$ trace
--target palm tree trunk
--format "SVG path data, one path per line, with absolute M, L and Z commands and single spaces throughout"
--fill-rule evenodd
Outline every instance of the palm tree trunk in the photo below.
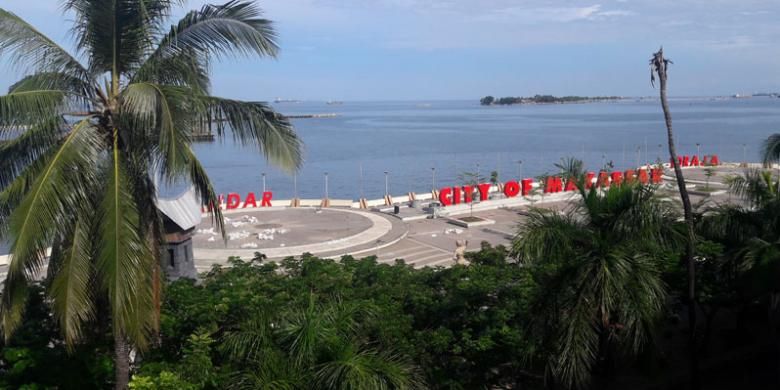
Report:
M 671 115 L 667 98 L 667 66 L 669 62 L 663 56 L 663 48 L 654 54 L 653 63 L 659 78 L 660 88 L 660 95 L 667 131 L 669 152 L 674 170 L 683 206 L 688 238 L 686 245 L 685 255 L 687 266 L 687 279 L 688 289 L 687 293 L 689 329 L 689 365 L 691 384 L 692 389 L 700 389 L 698 370 L 698 358 L 696 345 L 697 331 L 695 285 L 694 241 L 695 239 L 694 226 L 691 202 L 686 188 L 683 174 L 677 158 Z
M 125 390 L 128 388 L 130 367 L 129 358 L 129 345 L 123 336 L 120 330 L 115 330 L 114 333 L 115 365 L 115 390 Z

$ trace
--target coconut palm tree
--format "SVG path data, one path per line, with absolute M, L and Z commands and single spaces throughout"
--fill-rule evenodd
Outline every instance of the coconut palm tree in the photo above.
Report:
M 301 164 L 301 142 L 288 122 L 264 103 L 232 100 L 209 95 L 209 63 L 232 55 L 272 57 L 278 52 L 275 30 L 255 5 L 247 1 L 231 1 L 221 5 L 208 5 L 186 14 L 176 25 L 164 26 L 177 0 L 64 0 L 63 9 L 75 16 L 73 31 L 77 54 L 71 54 L 13 13 L 0 8 L 0 55 L 25 75 L 0 100 L 0 135 L 12 138 L 0 147 L 0 236 L 10 242 L 11 259 L 0 302 L 0 325 L 6 338 L 10 337 L 22 319 L 28 287 L 47 264 L 53 279 L 48 292 L 68 346 L 78 342 L 87 324 L 96 318 L 96 301 L 108 301 L 115 347 L 116 388 L 127 387 L 130 345 L 143 348 L 155 333 L 160 279 L 158 244 L 163 241 L 161 216 L 155 206 L 157 176 L 169 182 L 188 181 L 195 187 L 204 205 L 218 202 L 206 172 L 190 148 L 191 137 L 204 123 L 218 123 L 218 137 L 231 136 L 240 143 L 254 146 L 272 162 L 292 172 Z M 220 210 L 213 210 L 213 220 L 222 227 Z
M 543 286 L 533 304 L 532 336 L 540 340 L 549 373 L 567 388 L 587 386 L 594 375 L 601 380 L 607 380 L 615 351 L 637 354 L 652 338 L 654 324 L 661 314 L 667 292 L 660 275 L 663 252 L 677 246 L 681 236 L 675 222 L 677 214 L 668 204 L 657 199 L 653 188 L 635 184 L 621 184 L 604 189 L 594 186 L 585 190 L 584 179 L 579 177 L 579 202 L 563 214 L 532 210 L 513 243 L 513 251 L 521 263 L 532 268 L 539 284 Z
M 696 318 L 695 269 L 694 257 L 695 237 L 695 226 L 692 206 L 683 175 L 677 156 L 672 123 L 672 119 L 667 97 L 668 65 L 673 62 L 664 56 L 662 47 L 658 52 L 654 53 L 650 61 L 651 83 L 653 87 L 657 76 L 659 82 L 660 96 L 667 132 L 668 148 L 682 203 L 687 228 L 688 238 L 685 248 L 685 256 L 687 268 L 687 299 L 689 328 L 691 329 L 689 336 L 689 366 L 691 386 L 694 390 L 700 388 L 698 373 L 698 360 L 696 344 L 697 322 Z

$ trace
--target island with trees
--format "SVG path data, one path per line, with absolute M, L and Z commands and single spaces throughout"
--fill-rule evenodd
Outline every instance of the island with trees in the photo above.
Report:
M 496 98 L 492 96 L 486 96 L 480 99 L 480 104 L 485 106 L 496 105 L 532 104 L 552 104 L 575 103 L 584 103 L 606 101 L 614 101 L 623 99 L 623 97 L 617 96 L 598 96 L 594 97 L 580 96 L 568 96 L 558 97 L 551 95 L 538 95 L 538 94 L 531 97 L 506 97 Z

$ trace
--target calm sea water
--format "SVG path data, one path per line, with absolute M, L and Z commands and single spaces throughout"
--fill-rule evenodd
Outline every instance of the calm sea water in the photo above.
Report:
M 390 192 L 399 195 L 409 191 L 424 192 L 433 188 L 433 167 L 437 187 L 455 184 L 460 173 L 477 171 L 483 176 L 498 170 L 501 181 L 521 176 L 530 177 L 557 170 L 553 165 L 563 157 L 574 156 L 584 160 L 589 168 L 597 169 L 610 162 L 619 170 L 666 156 L 666 135 L 661 108 L 656 99 L 639 100 L 633 99 L 616 102 L 580 104 L 484 107 L 473 101 L 365 102 L 334 105 L 312 102 L 275 104 L 276 109 L 283 114 L 337 113 L 337 118 L 297 119 L 292 122 L 305 144 L 305 164 L 297 176 L 298 196 L 304 198 L 322 198 L 325 190 L 324 173 L 328 173 L 328 189 L 330 198 L 381 198 L 385 190 L 385 170 Z M 679 154 L 697 153 L 697 142 L 701 154 L 716 154 L 727 161 L 756 160 L 762 140 L 774 132 L 780 132 L 780 98 L 755 98 L 747 99 L 672 99 L 671 105 Z M 293 177 L 268 164 L 255 150 L 236 145 L 229 139 L 221 142 L 196 144 L 195 151 L 206 167 L 218 192 L 245 192 L 262 190 L 262 173 L 266 172 L 266 188 L 275 192 L 274 197 L 278 199 L 293 197 Z
M 299 119 L 293 122 L 306 147 L 305 164 L 297 176 L 298 196 L 304 198 L 320 198 L 324 196 L 324 172 L 328 173 L 330 198 L 358 199 L 362 194 L 369 199 L 382 197 L 385 190 L 385 170 L 391 194 L 400 195 L 409 191 L 424 192 L 433 188 L 432 168 L 436 168 L 436 188 L 458 183 L 458 174 L 478 171 L 483 177 L 496 170 L 502 180 L 531 177 L 557 170 L 553 165 L 563 157 L 572 156 L 583 159 L 589 169 L 598 169 L 610 161 L 619 170 L 666 156 L 666 135 L 661 108 L 656 99 L 604 103 L 483 107 L 475 101 L 377 102 L 345 103 L 341 105 L 327 105 L 321 102 L 275 104 L 278 111 L 285 114 L 337 113 L 337 118 Z M 671 104 L 679 154 L 696 154 L 698 142 L 701 154 L 717 154 L 725 161 L 757 160 L 762 140 L 770 134 L 780 131 L 780 98 L 752 98 L 748 99 L 673 99 Z M 255 149 L 242 147 L 227 139 L 220 142 L 195 144 L 194 149 L 206 168 L 217 190 L 222 193 L 262 191 L 261 174 L 266 172 L 266 188 L 275 192 L 274 197 L 278 199 L 293 197 L 293 177 L 269 165 Z M 0 241 L 0 253 L 7 253 L 7 246 Z

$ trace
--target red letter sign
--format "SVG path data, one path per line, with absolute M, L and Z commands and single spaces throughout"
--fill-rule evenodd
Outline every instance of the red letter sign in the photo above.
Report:
M 240 197 L 241 196 L 236 193 L 229 193 L 227 199 L 227 203 L 226 208 L 229 209 L 237 209 L 240 203 Z
M 522 195 L 525 196 L 529 195 L 531 191 L 533 188 L 533 179 L 524 179 L 521 181 L 522 185 Z
M 273 192 L 267 191 L 263 193 L 261 204 L 261 207 L 271 207 L 272 193 Z
M 447 187 L 446 188 L 442 188 L 439 192 L 439 201 L 443 206 L 447 206 L 452 205 L 451 194 L 451 188 Z
M 480 194 L 480 200 L 482 201 L 486 201 L 489 199 L 488 194 L 489 194 L 490 184 L 484 183 L 478 185 L 478 189 Z
M 562 181 L 560 177 L 554 176 L 550 176 L 546 178 L 545 188 L 544 193 L 555 193 L 563 191 Z
M 618 171 L 619 172 L 612 172 L 611 175 L 611 179 L 612 185 L 619 185 L 621 184 L 623 180 L 622 173 Z
M 255 195 L 253 192 L 249 192 L 247 196 L 243 205 L 242 208 L 246 208 L 247 206 L 251 204 L 253 208 L 257 207 Z
M 504 187 L 504 192 L 505 196 L 509 198 L 514 197 L 518 195 L 520 191 L 520 188 L 517 182 L 511 180 L 507 182 L 506 183 Z

